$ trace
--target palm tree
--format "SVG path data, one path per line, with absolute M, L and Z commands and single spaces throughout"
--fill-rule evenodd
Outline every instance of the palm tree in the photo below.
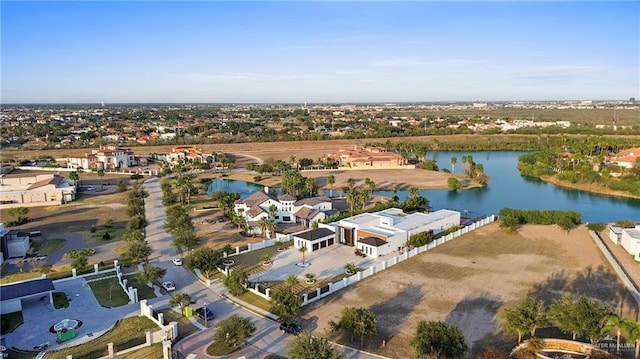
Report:
M 348 187 L 351 192 L 355 186 L 356 180 L 353 178 L 348 178 L 346 182 Z
M 328 197 L 332 197 L 333 194 L 332 194 L 334 183 L 335 185 L 335 176 L 333 175 L 329 175 L 327 178 L 327 184 L 329 185 L 330 191 L 330 196 Z
M 263 217 L 258 221 L 258 225 L 261 230 L 261 232 L 266 239 L 267 233 L 267 227 L 269 226 L 268 221 L 269 221 L 267 217 Z
M 623 328 L 628 334 L 627 340 L 630 342 L 635 342 L 635 353 L 634 355 L 635 359 L 640 359 L 640 322 L 630 321 L 632 320 L 626 320 Z
M 262 261 L 264 265 L 266 265 L 270 264 L 272 260 L 272 256 L 268 254 L 264 254 L 266 255 L 261 256 L 260 260 Z
M 103 190 L 103 185 L 102 178 L 103 178 L 105 174 L 104 169 L 98 169 L 97 171 L 97 175 L 100 179 L 100 189 Z
M 306 282 L 310 284 L 315 282 L 316 278 L 316 275 L 313 273 L 307 273 L 305 274 Z
M 345 271 L 348 275 L 350 273 L 352 274 L 357 272 L 358 271 L 358 267 L 352 263 L 346 263 L 344 267 Z
M 350 213 L 353 214 L 354 206 L 354 205 L 357 201 L 358 197 L 356 192 L 352 190 L 349 190 L 346 195 L 346 201 L 350 206 Z
M 299 280 L 296 275 L 292 274 L 290 274 L 285 280 L 285 285 L 289 287 L 292 294 L 295 293 L 295 287 L 299 284 Z
M 603 328 L 603 333 L 611 333 L 615 328 L 616 332 L 616 352 L 619 352 L 620 342 L 621 329 L 626 325 L 625 319 L 615 314 L 610 314 L 607 319 L 607 323 Z
M 298 249 L 302 254 L 302 263 L 303 267 L 305 263 L 305 253 L 308 249 L 305 244 Z
M 78 181 L 79 181 L 80 177 L 78 172 L 76 171 L 71 171 L 69 175 L 69 179 L 71 179 L 74 183 L 75 186 Z
M 273 219 L 268 219 L 266 222 L 266 228 L 265 228 L 267 232 L 270 236 L 269 237 L 275 236 L 275 232 L 277 228 L 277 222 Z
M 452 158 L 451 156 L 450 164 L 451 162 L 452 173 L 455 173 L 455 167 L 457 163 L 457 157 L 453 156 Z
M 274 219 L 275 221 L 278 209 L 276 205 L 275 204 L 271 204 L 273 205 L 270 205 L 268 211 L 269 211 L 269 215 L 270 219 Z

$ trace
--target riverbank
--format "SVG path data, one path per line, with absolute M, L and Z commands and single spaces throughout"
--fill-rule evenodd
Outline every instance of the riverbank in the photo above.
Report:
M 462 176 L 449 173 L 419 169 L 386 170 L 382 169 L 364 170 L 336 169 L 338 170 L 320 170 L 300 171 L 303 176 L 309 178 L 314 178 L 319 189 L 339 191 L 349 186 L 347 181 L 351 178 L 355 180 L 355 187 L 366 187 L 364 181 L 368 178 L 375 183 L 376 190 L 399 191 L 415 187 L 419 189 L 448 189 L 448 178 L 456 178 L 465 185 L 462 189 L 477 188 L 478 184 L 465 180 Z M 249 182 L 269 187 L 278 186 L 282 180 L 280 176 L 261 175 L 247 172 L 234 172 L 223 175 L 219 174 L 203 174 L 198 177 L 204 179 L 222 178 Z M 331 186 L 326 182 L 329 175 L 334 175 L 335 183 Z M 260 177 L 260 181 L 256 181 L 256 177 Z
M 640 199 L 640 196 L 635 196 L 629 192 L 619 191 L 612 190 L 600 184 L 592 183 L 573 183 L 566 181 L 560 180 L 554 176 L 543 176 L 539 178 L 544 181 L 560 187 L 578 190 L 602 195 L 625 198 L 636 199 Z

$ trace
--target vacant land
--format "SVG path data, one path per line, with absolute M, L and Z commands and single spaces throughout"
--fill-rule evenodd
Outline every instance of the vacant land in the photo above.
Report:
M 475 350 L 487 345 L 495 345 L 507 350 L 515 344 L 515 336 L 505 334 L 501 313 L 504 307 L 513 305 L 527 295 L 534 295 L 548 302 L 565 291 L 592 296 L 610 303 L 614 309 L 623 307 L 626 314 L 634 318 L 638 315 L 638 307 L 622 287 L 588 234 L 585 226 L 567 233 L 554 226 L 527 225 L 516 234 L 506 234 L 493 223 L 417 257 L 408 260 L 303 309 L 304 326 L 348 345 L 350 339 L 329 331 L 328 320 L 339 320 L 340 311 L 344 306 L 366 307 L 377 313 L 379 335 L 367 343 L 367 349 L 389 357 L 397 358 L 414 356 L 409 344 L 419 320 L 438 320 L 461 326 L 469 345 Z M 381 342 L 386 339 L 386 346 L 382 349 Z

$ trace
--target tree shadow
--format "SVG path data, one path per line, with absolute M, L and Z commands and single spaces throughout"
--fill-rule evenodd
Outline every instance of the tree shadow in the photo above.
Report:
M 396 335 L 400 330 L 402 326 L 406 325 L 406 320 L 416 309 L 422 302 L 424 295 L 420 286 L 409 284 L 387 300 L 372 305 L 369 309 L 375 313 L 377 322 L 379 340 L 373 343 L 377 343 L 383 339 L 388 341 Z
M 463 332 L 472 357 L 477 357 L 478 351 L 481 347 L 478 344 L 494 334 L 498 328 L 498 323 L 496 317 L 499 309 L 503 303 L 502 299 L 490 293 L 482 293 L 478 295 L 468 296 L 458 303 L 454 309 L 447 315 L 445 322 L 451 325 L 458 326 Z
M 565 293 L 570 293 L 575 296 L 579 296 L 584 295 L 610 305 L 612 310 L 618 314 L 627 317 L 638 319 L 640 309 L 638 304 L 627 289 L 620 281 L 617 275 L 603 266 L 599 266 L 595 269 L 590 266 L 574 275 L 570 276 L 566 270 L 562 270 L 554 273 L 542 282 L 535 284 L 533 288 L 529 291 L 528 295 L 544 301 L 546 306 L 550 306 L 554 299 L 561 297 Z

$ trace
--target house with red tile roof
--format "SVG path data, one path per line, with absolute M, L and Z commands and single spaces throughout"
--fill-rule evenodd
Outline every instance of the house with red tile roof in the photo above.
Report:
M 638 147 L 626 149 L 610 157 L 610 162 L 624 168 L 632 168 L 637 162 L 640 157 L 640 148 Z
M 415 168 L 415 166 L 406 164 L 406 161 L 400 154 L 393 152 L 381 147 L 373 147 L 359 148 L 356 146 L 352 149 L 341 149 L 338 151 L 327 155 L 342 167 L 347 167 L 357 169 L 361 169 L 374 168 L 378 169 L 383 168 L 399 168 L 404 167 L 411 168 Z

